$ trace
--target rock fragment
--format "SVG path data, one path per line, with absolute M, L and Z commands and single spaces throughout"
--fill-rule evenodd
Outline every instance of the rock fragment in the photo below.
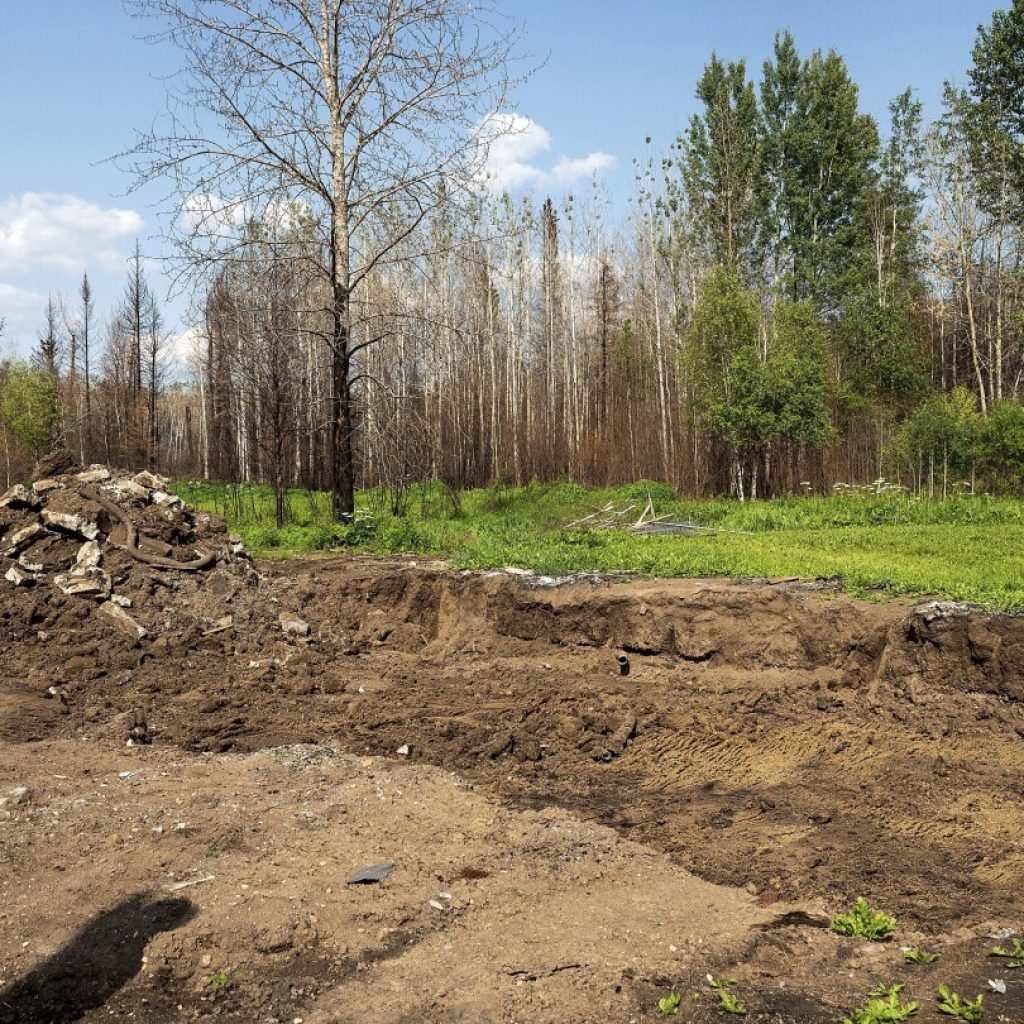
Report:
M 100 532 L 97 524 L 76 513 L 63 513 L 44 509 L 41 514 L 44 524 L 50 529 L 79 536 L 88 540 L 94 540 L 98 537 Z
M 98 543 L 94 540 L 87 540 L 80 548 L 77 554 L 75 564 L 75 570 L 80 571 L 99 566 L 102 558 L 102 553 Z
M 42 495 L 61 488 L 62 484 L 56 479 L 49 478 L 33 481 L 32 488 L 36 495 Z
M 15 586 L 31 586 L 37 582 L 36 576 L 28 572 L 16 565 L 12 565 L 5 574 L 4 578 Z
M 309 624 L 294 614 L 289 612 L 281 612 L 279 616 L 279 622 L 285 634 L 303 637 L 309 636 L 310 628 Z
M 54 584 L 67 596 L 93 597 L 104 601 L 110 596 L 112 584 L 110 576 L 102 569 L 96 566 L 81 569 L 76 569 L 68 573 L 62 573 L 54 576 Z
M 85 483 L 99 483 L 109 480 L 111 475 L 109 471 L 104 467 L 96 465 L 87 470 L 76 474 L 76 479 Z
M 14 558 L 23 549 L 40 537 L 45 535 L 46 531 L 40 523 L 34 522 L 10 535 L 7 539 L 7 547 L 3 553 L 8 557 Z
M 161 490 L 153 490 L 150 496 L 152 502 L 162 507 L 176 509 L 184 506 L 184 503 L 180 497 Z
M 21 568 L 30 573 L 37 574 L 43 572 L 45 566 L 42 562 L 35 560 L 26 552 L 22 552 L 17 559 L 17 565 Z
M 139 623 L 117 604 L 111 601 L 104 601 L 97 609 L 97 614 L 108 621 L 117 629 L 136 639 L 142 639 L 148 635 L 147 629 Z
M 395 866 L 393 862 L 381 862 L 358 870 L 348 878 L 346 884 L 351 885 L 362 885 L 379 883 L 386 879 L 392 872 Z
M 103 488 L 120 501 L 148 503 L 150 496 L 149 489 L 132 480 L 115 480 Z
M 36 509 L 40 506 L 38 499 L 21 484 L 16 484 L 3 494 L 0 498 L 0 508 L 15 508 Z
M 160 490 L 166 485 L 166 481 L 160 477 L 147 471 L 143 471 L 134 475 L 130 480 L 134 483 L 150 490 Z

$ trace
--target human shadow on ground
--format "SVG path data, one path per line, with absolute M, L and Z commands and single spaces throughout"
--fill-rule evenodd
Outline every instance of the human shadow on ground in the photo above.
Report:
M 159 899 L 148 893 L 138 893 L 95 917 L 73 938 L 29 973 L 0 993 L 0 1024 L 67 1024 L 81 1019 L 86 1013 L 103 1005 L 141 969 L 145 946 L 155 934 L 175 929 L 193 918 L 198 910 L 189 900 L 180 898 Z

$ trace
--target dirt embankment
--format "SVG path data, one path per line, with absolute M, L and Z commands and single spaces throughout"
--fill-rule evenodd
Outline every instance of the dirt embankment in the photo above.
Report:
M 250 1019 L 363 1020 L 622 1020 L 652 1012 L 666 986 L 694 984 L 714 965 L 741 973 L 753 1008 L 775 1020 L 833 1020 L 857 993 L 905 972 L 897 947 L 882 955 L 812 927 L 861 894 L 901 917 L 901 939 L 949 945 L 947 979 L 983 986 L 985 931 L 1024 923 L 1024 620 L 969 612 L 960 606 L 873 604 L 794 584 L 627 580 L 540 581 L 507 574 L 459 574 L 406 561 L 344 560 L 252 565 L 217 523 L 160 497 L 160 480 L 126 498 L 114 479 L 91 481 L 138 526 L 136 540 L 66 472 L 53 488 L 7 504 L 0 543 L 6 563 L 35 579 L 0 582 L 4 669 L 0 698 L 3 773 L 35 794 L 0 822 L 0 876 L 8 903 L 0 989 L 27 964 L 23 948 L 54 951 L 69 925 L 120 885 L 125 897 L 185 877 L 217 876 L 187 894 L 198 916 L 159 928 L 174 907 L 139 908 L 163 974 L 116 985 L 97 1014 L 130 997 L 156 1000 L 137 1020 L 222 1015 Z M 401 866 L 374 896 L 339 885 L 339 868 L 393 857 Z M 56 578 L 73 574 L 93 522 L 101 555 L 98 593 L 69 592 Z M 179 562 L 217 553 L 213 566 L 192 573 L 137 557 L 140 549 Z M 326 752 L 297 768 L 275 748 L 295 744 Z M 262 952 L 248 927 L 299 936 Z M 757 927 L 797 906 L 810 916 L 763 933 Z M 429 908 L 431 890 L 451 891 L 459 914 Z M 385 993 L 376 1016 L 353 1007 Z M 822 984 L 840 957 L 845 981 Z M 36 521 L 31 545 L 10 538 Z M 472 797 L 440 767 L 477 786 Z M 109 614 L 113 601 L 138 627 Z

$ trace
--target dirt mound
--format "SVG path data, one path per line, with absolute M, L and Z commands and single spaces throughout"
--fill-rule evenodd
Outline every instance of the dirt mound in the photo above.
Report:
M 132 475 L 95 467 L 36 479 L 30 487 L 15 485 L 0 498 L 0 622 L 8 639 L 7 700 L 0 704 L 0 738 L 31 738 L 66 707 L 76 687 L 117 670 L 129 670 L 138 664 L 142 652 L 191 647 L 201 639 L 228 627 L 243 604 L 235 596 L 252 590 L 259 577 L 237 539 L 228 535 L 220 519 L 191 509 L 169 491 L 166 479 L 145 472 Z

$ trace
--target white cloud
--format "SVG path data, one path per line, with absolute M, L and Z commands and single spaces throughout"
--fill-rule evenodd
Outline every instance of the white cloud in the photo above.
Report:
M 135 210 L 104 207 L 71 194 L 26 192 L 0 200 L 0 274 L 27 274 L 42 270 L 73 274 L 96 268 L 122 269 L 125 257 L 116 244 L 140 233 L 145 222 Z
M 0 318 L 5 318 L 30 312 L 36 313 L 41 311 L 47 300 L 43 294 L 2 282 L 0 282 Z
M 544 172 L 529 161 L 550 149 L 550 133 L 531 119 L 518 114 L 495 113 L 488 118 L 480 130 L 482 166 L 479 176 L 496 192 L 538 182 Z
M 205 235 L 225 236 L 234 235 L 250 216 L 248 204 L 244 199 L 229 199 L 223 196 L 211 193 L 197 193 L 185 198 L 181 205 L 181 222 L 188 231 L 198 231 Z
M 616 158 L 603 152 L 595 152 L 579 158 L 560 157 L 550 170 L 540 165 L 537 160 L 551 149 L 551 133 L 531 118 L 519 114 L 496 112 L 485 120 L 478 131 L 480 142 L 478 179 L 490 189 L 497 192 L 526 187 L 564 187 L 612 166 Z
M 560 158 L 553 169 L 552 175 L 556 181 L 562 184 L 568 184 L 580 179 L 589 177 L 614 165 L 615 157 L 609 154 L 598 151 L 581 158 L 571 159 L 564 157 Z
M 215 241 L 237 239 L 248 222 L 253 218 L 258 218 L 266 228 L 286 232 L 296 227 L 302 219 L 312 217 L 311 207 L 305 201 L 282 198 L 271 198 L 258 206 L 248 198 L 233 198 L 214 193 L 196 193 L 182 200 L 179 217 L 181 228 L 197 237 Z
M 0 282 L 0 320 L 4 320 L 4 331 L 0 339 L 4 356 L 19 352 L 23 346 L 18 344 L 20 340 L 33 338 L 43 318 L 47 297 L 41 293 L 18 287 L 4 282 Z
M 188 379 L 197 365 L 205 342 L 204 330 L 192 325 L 166 335 L 164 342 L 164 360 L 168 379 L 172 381 L 182 381 Z

